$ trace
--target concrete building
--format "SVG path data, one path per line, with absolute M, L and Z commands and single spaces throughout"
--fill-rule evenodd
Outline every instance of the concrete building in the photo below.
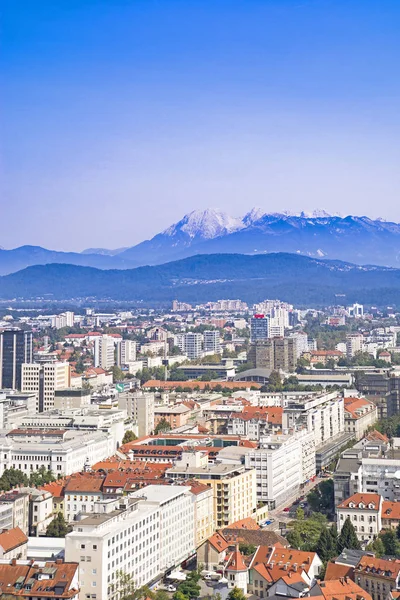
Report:
M 203 337 L 204 343 L 203 348 L 205 352 L 212 352 L 215 354 L 220 354 L 221 352 L 220 334 L 218 330 L 205 330 L 203 333 Z
M 130 499 L 126 497 L 118 500 L 110 500 L 96 503 L 94 513 L 89 515 L 82 513 L 74 523 L 72 532 L 65 537 L 65 561 L 78 561 L 79 567 L 81 598 L 88 598 L 95 594 L 98 600 L 118 600 L 120 596 L 120 572 L 130 575 L 138 588 L 156 581 L 160 574 L 160 509 L 156 504 L 152 505 L 142 502 L 138 498 Z
M 14 528 L 0 533 L 0 559 L 5 560 L 20 559 L 25 560 L 27 556 L 27 550 L 28 538 L 25 534 L 18 526 Z
M 320 394 L 309 393 L 295 399 L 289 399 L 283 415 L 283 429 L 297 429 L 304 428 L 314 433 L 316 448 L 329 441 L 333 441 L 337 437 L 344 433 L 344 399 L 336 392 L 332 392 Z
M 196 479 L 213 489 L 215 524 L 217 529 L 250 516 L 255 512 L 257 503 L 256 496 L 256 471 L 252 469 L 247 469 L 241 463 L 231 464 L 208 464 L 207 453 L 197 451 L 189 452 L 183 451 L 180 460 L 176 461 L 175 466 L 167 470 L 167 477 L 176 480 Z
M 11 511 L 12 517 L 12 521 L 11 528 L 20 528 L 27 536 L 29 531 L 29 494 L 18 489 L 3 493 L 0 497 L 0 506 L 4 515 L 4 510 L 3 506 L 7 508 L 7 512 Z
M 1 393 L 0 391 L 0 429 L 12 429 L 16 427 L 22 417 L 35 414 L 36 412 L 36 393 L 19 393 L 12 390 Z
M 256 470 L 257 500 L 264 502 L 272 509 L 280 505 L 299 491 L 301 485 L 313 477 L 316 473 L 315 452 L 315 443 L 313 433 L 303 430 L 289 435 L 274 435 L 262 437 L 260 441 L 260 447 L 256 449 L 249 449 L 245 455 L 245 466 Z
M 108 370 L 114 366 L 115 362 L 115 358 L 114 354 L 115 348 L 115 339 L 106 335 L 102 335 L 98 342 L 98 362 L 96 359 L 96 352 L 95 355 L 95 367 L 99 367 L 103 369 Z
M 22 377 L 21 372 L 23 363 L 31 363 L 33 359 L 33 343 L 32 332 L 27 332 L 17 329 L 10 329 L 0 332 L 0 389 L 6 389 L 21 390 L 21 381 Z
M 358 538 L 362 542 L 369 542 L 375 539 L 382 528 L 381 514 L 382 504 L 382 497 L 377 494 L 371 493 L 356 493 L 351 496 L 342 502 L 336 507 L 338 532 L 340 533 L 343 526 L 347 518 L 351 521 Z
M 375 424 L 378 418 L 378 412 L 375 404 L 362 398 L 344 398 L 344 411 L 345 431 L 354 434 L 355 439 L 359 441 L 370 427 Z
M 12 468 L 19 469 L 27 475 L 43 466 L 57 475 L 67 475 L 82 470 L 85 464 L 93 464 L 113 454 L 114 450 L 114 441 L 112 436 L 102 432 L 94 432 L 88 433 L 79 431 L 51 430 L 53 431 L 15 430 L 13 432 L 0 436 L 0 475 L 7 469 Z
M 30 364 L 25 362 L 22 366 L 22 381 L 21 388 L 23 392 L 33 392 L 36 394 L 37 402 L 36 406 L 37 412 L 43 412 L 54 408 L 54 403 L 55 391 L 68 388 L 71 386 L 70 367 L 69 363 L 59 362 L 53 363 L 44 363 L 40 364 L 36 363 Z
M 139 437 L 145 436 L 150 434 L 154 431 L 155 425 L 154 393 L 135 391 L 130 391 L 119 394 L 118 399 L 118 407 L 126 412 L 128 418 L 132 420 L 137 427 Z
M 183 335 L 183 348 L 181 348 L 188 358 L 192 360 L 198 358 L 202 355 L 202 348 L 203 338 L 202 334 L 190 332 Z
M 155 427 L 162 421 L 166 420 L 169 424 L 172 430 L 173 429 L 180 427 L 186 424 L 188 420 L 192 413 L 191 409 L 187 406 L 183 404 L 178 404 L 171 407 L 158 407 L 154 409 L 154 425 Z
M 120 367 L 128 364 L 136 362 L 137 350 L 137 345 L 135 341 L 131 340 L 122 340 L 117 347 L 117 365 Z
M 146 506 L 151 507 L 158 512 L 160 523 L 159 533 L 160 565 L 161 572 L 176 567 L 196 553 L 195 535 L 195 514 L 193 497 L 189 487 L 185 486 L 163 485 L 150 485 L 141 490 L 133 493 L 132 497 L 143 498 Z
M 362 352 L 364 349 L 364 336 L 360 333 L 354 333 L 346 335 L 346 353 L 348 360 L 355 356 L 358 352 Z
M 376 558 L 370 555 L 366 555 L 361 558 L 354 570 L 354 578 L 356 582 L 361 588 L 369 593 L 373 600 L 390 600 L 395 596 L 397 596 L 400 589 L 400 561 L 396 561 Z
M 212 488 L 195 480 L 187 483 L 193 496 L 194 506 L 195 534 L 195 545 L 196 549 L 206 540 L 212 535 L 215 530 L 214 521 L 214 501 Z
M 248 355 L 248 361 L 257 369 L 279 370 L 287 373 L 295 371 L 297 360 L 297 342 L 295 338 L 276 337 L 265 341 L 259 340 L 251 344 Z
M 65 389 L 55 390 L 54 397 L 54 408 L 57 410 L 79 409 L 81 408 L 90 407 L 91 401 L 91 393 L 89 389 L 78 389 L 71 388 Z

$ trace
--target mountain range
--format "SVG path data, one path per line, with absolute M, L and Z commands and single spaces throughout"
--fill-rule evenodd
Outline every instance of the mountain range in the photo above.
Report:
M 292 214 L 283 212 L 266 212 L 259 208 L 254 208 L 239 219 L 217 209 L 196 210 L 186 215 L 180 220 L 152 238 L 131 247 L 114 250 L 103 248 L 90 248 L 81 252 L 61 252 L 33 246 L 23 246 L 10 250 L 0 249 L 0 275 L 12 273 L 32 265 L 59 263 L 87 266 L 102 269 L 125 269 L 145 265 L 156 265 L 199 254 L 235 253 L 257 255 L 275 252 L 296 253 L 311 257 L 343 260 L 357 264 L 372 264 L 384 266 L 400 267 L 400 224 L 362 216 L 347 216 L 331 215 L 322 210 L 311 213 Z
M 14 298 L 55 300 L 86 299 L 103 299 L 129 301 L 169 302 L 176 298 L 183 301 L 198 303 L 221 298 L 240 298 L 251 303 L 270 297 L 276 297 L 299 305 L 318 306 L 351 303 L 356 301 L 379 306 L 395 305 L 400 306 L 400 269 L 381 267 L 363 267 L 345 262 L 316 259 L 294 254 L 273 253 L 259 256 L 233 254 L 199 255 L 161 265 L 141 267 L 127 270 L 106 270 L 63 264 L 37 265 L 9 275 L 0 277 L 0 298 L 9 300 Z

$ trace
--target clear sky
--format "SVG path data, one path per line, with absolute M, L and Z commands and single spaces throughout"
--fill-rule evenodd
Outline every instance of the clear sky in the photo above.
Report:
M 3 0 L 1 22 L 1 132 L 0 161 L 2 222 L 0 244 L 8 248 L 31 243 L 61 250 L 129 246 L 151 236 L 196 208 L 219 207 L 236 216 L 257 205 L 267 210 L 310 210 L 314 208 L 400 220 L 400 0 Z

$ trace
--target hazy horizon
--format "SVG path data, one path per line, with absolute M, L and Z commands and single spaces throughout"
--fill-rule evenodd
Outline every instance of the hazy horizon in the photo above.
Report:
M 193 210 L 217 207 L 233 216 L 240 216 L 256 205 L 270 212 L 323 210 L 400 222 L 400 130 L 398 60 L 400 53 L 400 4 L 394 0 L 216 0 L 210 4 L 200 0 L 72 0 L 4 1 L 2 15 L 2 101 L 0 167 L 4 219 L 0 247 L 11 248 L 27 244 L 77 252 L 90 247 L 116 248 L 133 245 L 150 238 Z

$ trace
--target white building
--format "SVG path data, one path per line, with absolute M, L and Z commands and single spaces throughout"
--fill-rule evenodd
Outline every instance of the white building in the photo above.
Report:
M 97 598 L 97 600 L 120 600 L 121 581 L 118 574 L 122 572 L 132 577 L 136 588 L 146 585 L 159 578 L 161 572 L 160 563 L 160 511 L 157 504 L 149 504 L 136 499 L 122 498 L 118 500 L 103 501 L 96 504 L 94 514 L 89 515 L 81 514 L 80 519 L 74 522 L 74 530 L 65 537 L 65 561 L 79 561 L 81 598 Z
M 259 448 L 249 450 L 245 455 L 245 467 L 256 469 L 257 493 L 257 500 L 268 503 L 271 509 L 277 506 L 298 492 L 300 485 L 316 474 L 315 458 L 315 444 L 313 434 L 304 430 L 290 435 L 274 435 L 261 438 Z
M 136 362 L 137 348 L 136 342 L 132 340 L 122 340 L 117 347 L 117 365 L 121 366 Z
M 381 514 L 382 506 L 382 497 L 377 494 L 371 493 L 356 493 L 339 504 L 336 509 L 337 515 L 337 523 L 339 534 L 347 518 L 349 518 L 354 528 L 359 540 L 363 542 L 369 542 L 376 538 L 382 528 Z
M 221 354 L 220 333 L 218 330 L 204 330 L 203 335 L 204 344 L 203 348 L 205 352 L 212 352 L 215 354 Z
M 189 359 L 195 359 L 200 357 L 202 353 L 202 346 L 203 338 L 202 334 L 198 333 L 189 332 L 183 335 L 183 342 L 184 346 L 183 350 L 187 355 Z
M 64 362 L 56 362 L 52 363 L 25 363 L 22 365 L 21 380 L 21 388 L 23 392 L 35 392 L 37 401 L 36 408 L 37 412 L 43 412 L 54 408 L 54 399 L 56 390 L 69 388 L 71 384 L 70 365 Z
M 304 428 L 314 433 L 316 448 L 328 441 L 332 440 L 344 432 L 344 399 L 336 392 L 316 394 L 309 393 L 294 399 L 289 399 L 283 413 L 283 429 L 297 429 Z
M 347 307 L 347 311 L 349 316 L 351 317 L 358 318 L 362 318 L 364 314 L 364 309 L 363 305 L 356 303 L 355 303 L 351 306 Z
M 178 566 L 184 561 L 195 554 L 196 549 L 195 538 L 195 514 L 193 497 L 189 487 L 183 486 L 150 485 L 136 492 L 131 496 L 145 499 L 147 506 L 151 506 L 160 513 L 160 567 L 162 571 Z
M 98 364 L 96 364 L 96 351 L 95 354 L 95 367 L 100 367 L 106 370 L 110 369 L 114 366 L 115 362 L 114 352 L 115 348 L 115 341 L 113 338 L 106 335 L 103 335 L 99 340 L 95 342 L 95 347 L 98 343 Z
M 110 456 L 114 451 L 114 441 L 112 436 L 102 432 L 95 432 L 89 433 L 77 431 L 61 431 L 57 430 L 44 432 L 38 432 L 34 430 L 16 430 L 18 431 L 0 435 L 0 477 L 5 469 L 18 469 L 27 475 L 43 466 L 56 475 L 68 475 L 82 470 L 85 464 L 93 464 Z
M 353 333 L 346 336 L 346 354 L 349 359 L 355 356 L 358 352 L 362 352 L 364 349 L 364 336 L 360 333 Z
M 51 317 L 51 326 L 57 329 L 60 329 L 66 327 L 73 327 L 74 325 L 74 313 L 70 311 L 66 311 L 66 312 Z

